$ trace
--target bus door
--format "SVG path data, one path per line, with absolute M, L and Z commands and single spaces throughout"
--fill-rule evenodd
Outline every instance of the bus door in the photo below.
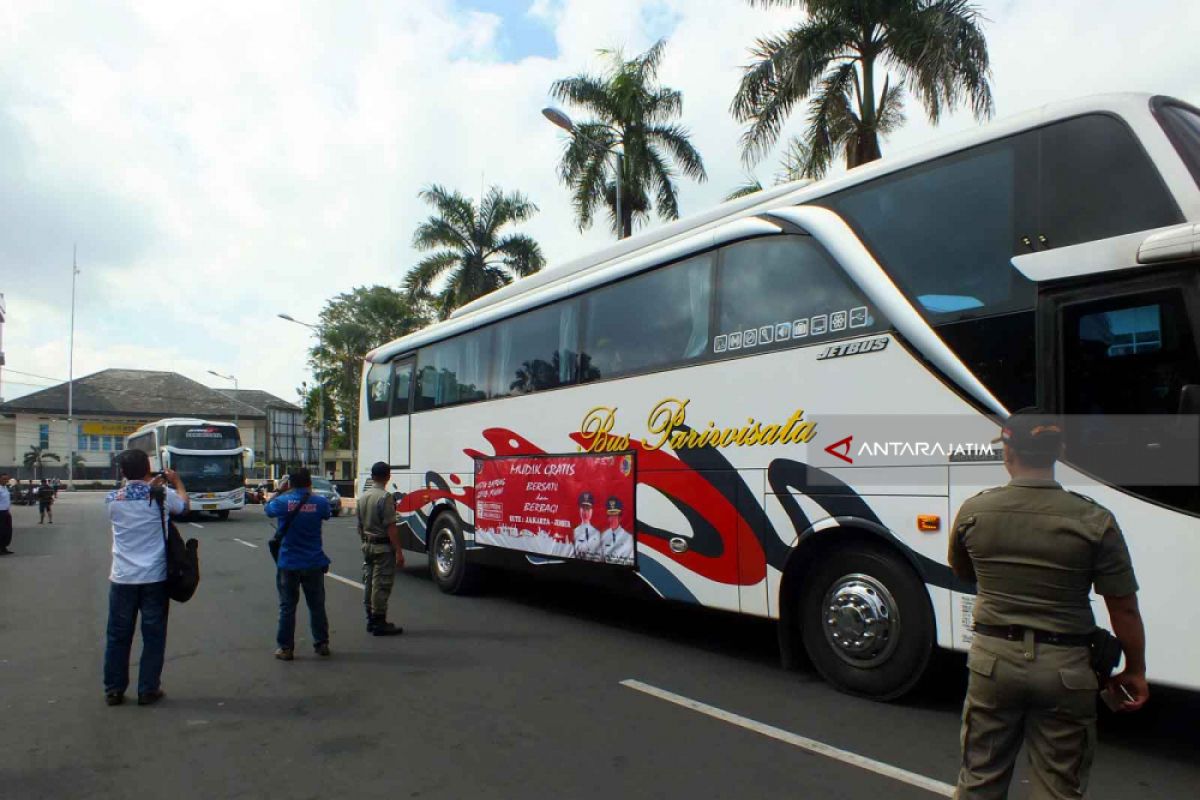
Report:
M 1039 301 L 1039 354 L 1044 382 L 1040 390 L 1043 405 L 1066 415 L 1066 462 L 1109 484 L 1122 487 L 1171 507 L 1200 513 L 1200 492 L 1196 480 L 1200 470 L 1200 358 L 1200 273 L 1194 268 L 1177 271 L 1159 271 L 1129 279 L 1070 286 L 1044 292 Z
M 412 379 L 414 360 L 412 356 L 392 362 L 393 372 L 391 380 L 392 394 L 389 419 L 389 464 L 394 469 L 407 469 L 410 464 L 410 419 Z

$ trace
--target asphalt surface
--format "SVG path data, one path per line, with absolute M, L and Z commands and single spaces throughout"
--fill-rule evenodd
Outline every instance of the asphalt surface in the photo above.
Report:
M 480 597 L 443 596 L 428 578 L 423 555 L 410 554 L 408 573 L 397 578 L 391 617 L 407 629 L 400 637 L 376 638 L 364 634 L 361 591 L 332 579 L 326 581 L 333 658 L 318 660 L 311 652 L 303 603 L 298 614 L 296 662 L 272 659 L 277 604 L 262 512 L 255 506 L 225 522 L 205 517 L 180 529 L 201 542 L 203 580 L 196 599 L 171 608 L 163 702 L 151 708 L 104 706 L 101 679 L 110 541 L 99 493 L 61 497 L 53 527 L 36 524 L 36 508 L 15 507 L 14 555 L 0 559 L 0 798 L 173 797 L 670 798 L 931 798 L 939 795 L 623 686 L 630 679 L 944 783 L 953 783 L 958 765 L 958 717 L 964 683 L 962 658 L 947 657 L 927 687 L 901 703 L 883 704 L 840 695 L 809 671 L 787 672 L 778 667 L 773 625 L 712 612 L 626 599 L 562 583 L 508 576 L 495 577 Z M 1200 783 L 1200 696 L 1157 688 L 1141 715 L 1102 719 L 1092 798 L 1193 798 Z M 359 561 L 353 523 L 344 517 L 327 523 L 326 544 L 334 574 L 358 581 Z M 1024 796 L 1022 759 L 1012 796 Z

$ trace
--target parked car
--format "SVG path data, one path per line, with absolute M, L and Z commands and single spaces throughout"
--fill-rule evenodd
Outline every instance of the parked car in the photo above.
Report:
M 331 481 L 324 478 L 312 477 L 312 490 L 313 494 L 324 497 L 330 504 L 332 512 L 334 516 L 340 516 L 342 509 L 341 497 L 336 488 Z

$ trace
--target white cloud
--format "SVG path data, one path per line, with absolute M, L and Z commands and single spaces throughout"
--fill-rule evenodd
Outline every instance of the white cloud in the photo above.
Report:
M 367 283 L 396 283 L 416 257 L 409 244 L 412 229 L 429 211 L 416 197 L 418 188 L 435 181 L 473 195 L 490 183 L 526 192 L 543 210 L 528 227 L 556 264 L 606 243 L 605 227 L 579 234 L 554 171 L 563 140 L 539 115 L 553 79 L 599 66 L 594 51 L 617 46 L 636 53 L 663 34 L 671 37 L 661 79 L 684 92 L 684 118 L 710 169 L 708 184 L 681 183 L 683 212 L 704 210 L 743 180 L 737 145 L 740 130 L 727 111 L 753 39 L 781 31 L 798 16 L 793 9 L 762 10 L 731 0 L 530 0 L 526 14 L 553 25 L 559 55 L 504 63 L 498 55 L 504 20 L 472 9 L 469 0 L 434 0 L 365 6 L 323 2 L 183 4 L 175 2 L 29 3 L 6 4 L 0 16 L 0 287 L 9 301 L 5 348 L 13 369 L 65 376 L 71 243 L 79 241 L 81 265 L 76 374 L 110 366 L 176 369 L 198 379 L 210 368 L 237 374 L 242 383 L 288 397 L 304 378 L 305 331 L 274 318 L 281 311 L 311 320 L 329 295 Z M 1191 33 L 1200 28 L 1200 6 L 1185 0 L 1041 2 L 985 2 L 998 111 L 1003 116 L 1054 99 L 1113 89 L 1150 90 L 1200 100 L 1200 61 Z M 909 125 L 885 145 L 888 153 L 922 141 L 932 134 L 919 109 L 911 108 Z M 950 131 L 976 124 L 962 112 L 944 120 L 939 130 Z M 776 171 L 770 158 L 756 169 L 766 179 Z

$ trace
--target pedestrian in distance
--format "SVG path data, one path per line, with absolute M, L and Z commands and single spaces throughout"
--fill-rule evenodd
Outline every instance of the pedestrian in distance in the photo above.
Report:
M 1065 490 L 1054 480 L 1054 466 L 1063 449 L 1062 427 L 1055 419 L 1028 408 L 1011 416 L 1003 428 L 1004 463 L 1012 479 L 1007 485 L 982 492 L 964 502 L 952 529 L 948 558 L 955 575 L 977 583 L 974 634 L 968 658 L 969 680 L 962 718 L 962 756 L 956 799 L 1006 798 L 1015 761 L 1024 739 L 1030 760 L 1034 798 L 1080 798 L 1086 794 L 1096 737 L 1096 698 L 1102 679 L 1118 711 L 1141 709 L 1149 696 L 1145 675 L 1145 635 L 1136 595 L 1138 587 L 1124 538 L 1111 512 L 1088 498 Z M 1116 637 L 1124 648 L 1125 670 L 1112 678 L 1094 668 L 1089 647 L 1097 630 L 1088 597 L 1092 586 L 1105 601 Z
M 367 622 L 366 631 L 376 636 L 398 635 L 404 630 L 386 619 L 396 569 L 403 567 L 405 562 L 397 528 L 394 496 L 387 488 L 390 480 L 390 466 L 384 462 L 376 462 L 371 469 L 372 485 L 356 500 L 356 512 L 363 556 L 364 603 Z
M 121 705 L 129 682 L 129 660 L 139 613 L 143 645 L 138 677 L 138 705 L 151 705 L 162 698 L 161 677 L 165 655 L 169 602 L 167 583 L 167 560 L 162 514 L 180 515 L 188 509 L 189 503 L 184 485 L 178 474 L 170 470 L 152 478 L 149 458 L 144 451 L 132 449 L 121 452 L 117 460 L 125 485 L 106 496 L 105 502 L 112 533 L 112 563 L 110 577 L 107 640 L 104 662 L 104 687 L 107 705 Z M 162 491 L 162 506 L 154 497 Z
M 55 497 L 55 491 L 47 479 L 42 479 L 36 493 L 39 509 L 39 525 L 48 522 L 53 525 L 52 511 L 52 507 Z
M 279 612 L 275 658 L 285 661 L 293 661 L 296 611 L 302 589 L 309 613 L 313 646 L 316 655 L 330 657 L 328 620 L 326 612 L 324 576 L 331 562 L 323 550 L 322 531 L 323 521 L 333 516 L 327 499 L 312 493 L 311 472 L 301 467 L 282 481 L 275 497 L 263 506 L 266 516 L 277 520 L 276 538 L 279 542 L 276 582 L 279 599 Z
M 12 538 L 11 495 L 9 486 L 11 478 L 7 473 L 0 472 L 0 556 L 5 556 L 13 554 L 9 548 Z

